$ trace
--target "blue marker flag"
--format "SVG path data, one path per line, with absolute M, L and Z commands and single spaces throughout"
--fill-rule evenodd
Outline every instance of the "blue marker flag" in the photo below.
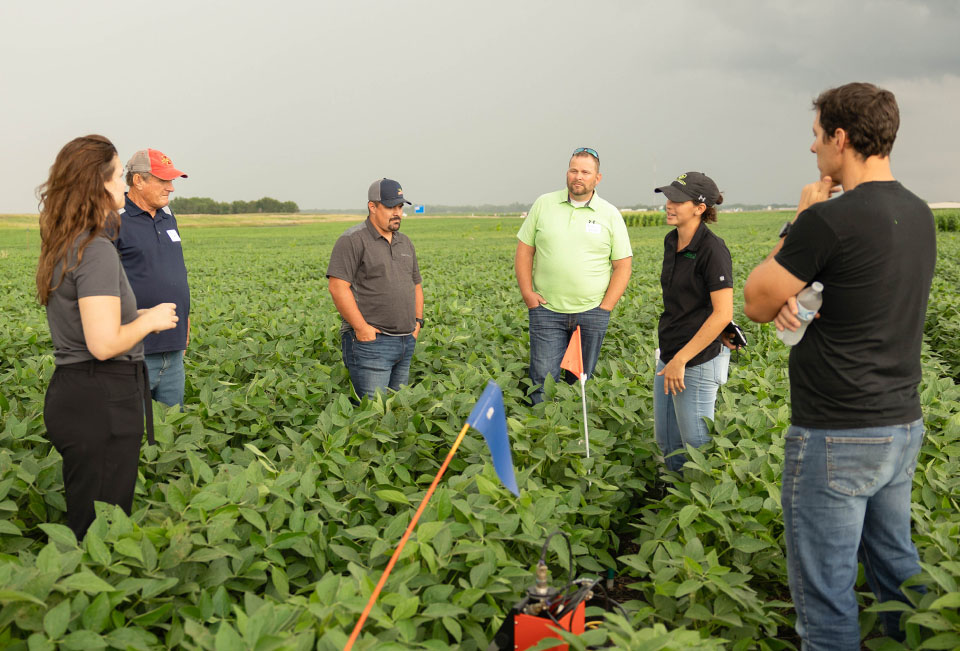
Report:
M 472 411 L 467 421 L 467 425 L 481 432 L 490 450 L 496 472 L 502 484 L 515 495 L 519 497 L 519 493 L 514 471 L 501 389 L 495 382 L 489 381 L 484 391 Z

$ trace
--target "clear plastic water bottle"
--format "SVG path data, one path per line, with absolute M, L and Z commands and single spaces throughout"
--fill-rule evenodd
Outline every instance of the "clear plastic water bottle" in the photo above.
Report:
M 797 307 L 798 311 L 797 318 L 802 322 L 796 331 L 785 329 L 777 333 L 779 338 L 788 346 L 795 346 L 802 338 L 806 329 L 822 305 L 822 297 L 823 285 L 819 282 L 815 282 L 801 291 L 797 296 Z

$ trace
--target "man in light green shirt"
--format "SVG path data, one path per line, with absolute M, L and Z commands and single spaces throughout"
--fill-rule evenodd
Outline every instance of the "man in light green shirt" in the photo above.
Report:
M 578 148 L 573 152 L 566 177 L 566 189 L 540 196 L 533 205 L 518 234 L 515 269 L 518 286 L 529 313 L 530 351 L 530 377 L 535 388 L 530 398 L 534 404 L 542 401 L 542 384 L 547 375 L 560 376 L 560 364 L 572 334 L 580 326 L 584 372 L 589 376 L 594 370 L 612 310 L 624 292 L 631 274 L 632 252 L 626 227 L 619 210 L 596 194 L 595 188 L 601 179 L 598 153 L 592 148 Z

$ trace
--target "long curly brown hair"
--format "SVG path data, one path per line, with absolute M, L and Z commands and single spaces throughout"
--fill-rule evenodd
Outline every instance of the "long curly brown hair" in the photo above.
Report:
M 50 295 L 60 284 L 67 272 L 73 269 L 63 269 L 56 285 L 52 286 L 54 271 L 59 262 L 66 265 L 66 259 L 74 242 L 84 232 L 88 236 L 80 243 L 77 258 L 78 265 L 86 246 L 106 229 L 115 234 L 119 225 L 119 216 L 114 208 L 114 199 L 105 186 L 114 170 L 114 161 L 117 157 L 117 150 L 110 140 L 101 135 L 89 135 L 74 139 L 65 145 L 58 154 L 46 182 L 37 189 L 39 199 L 41 247 L 36 276 L 37 296 L 40 303 L 46 306 Z

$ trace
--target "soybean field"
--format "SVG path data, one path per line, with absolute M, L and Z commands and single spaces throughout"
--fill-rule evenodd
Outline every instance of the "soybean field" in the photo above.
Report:
M 527 315 L 512 273 L 519 218 L 405 218 L 402 227 L 417 247 L 426 301 L 425 322 L 411 368 L 411 387 L 355 406 L 339 352 L 338 321 L 324 275 L 332 246 L 349 221 L 278 226 L 204 225 L 202 218 L 183 219 L 182 238 L 193 297 L 184 412 L 155 405 L 157 445 L 144 444 L 132 516 L 104 504 L 83 542 L 66 527 L 60 459 L 44 436 L 43 395 L 55 365 L 44 310 L 34 299 L 34 272 L 40 243 L 34 217 L 0 221 L 0 647 L 8 649 L 341 649 L 436 471 L 489 379 L 502 387 L 520 494 L 517 499 L 500 485 L 481 435 L 469 431 L 371 614 L 355 649 L 485 649 L 510 607 L 534 581 L 533 569 L 547 534 L 559 529 L 570 538 L 572 557 L 560 535 L 550 541 L 548 560 L 554 583 L 562 585 L 568 576 L 613 576 L 612 594 L 625 608 L 570 644 L 643 649 L 798 649 L 787 582 L 780 493 L 784 435 L 790 421 L 786 351 L 771 326 L 748 323 L 741 312 L 744 277 L 771 249 L 786 213 L 721 214 L 713 230 L 726 240 L 734 259 L 736 316 L 751 344 L 731 363 L 730 379 L 719 394 L 712 443 L 692 453 L 682 475 L 666 476 L 653 435 L 652 389 L 664 227 L 658 219 L 632 219 L 633 277 L 613 316 L 595 376 L 586 385 L 592 457 L 584 454 L 579 386 L 548 382 L 544 404 L 527 406 Z M 960 649 L 960 233 L 946 228 L 938 234 L 938 263 L 928 313 L 920 390 L 927 429 L 913 491 L 914 532 L 929 592 L 910 605 L 878 605 L 863 580 L 857 586 L 866 649 Z M 905 646 L 882 637 L 876 622 L 880 610 L 902 609 L 909 633 Z

